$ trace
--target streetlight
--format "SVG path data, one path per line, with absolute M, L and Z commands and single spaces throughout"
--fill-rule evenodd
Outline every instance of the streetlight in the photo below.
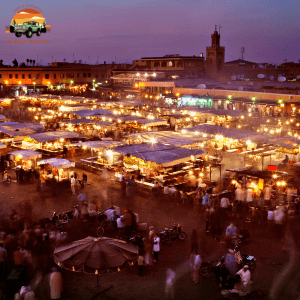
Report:
M 70 82 L 72 86 L 74 83 L 74 81 L 72 80 Z

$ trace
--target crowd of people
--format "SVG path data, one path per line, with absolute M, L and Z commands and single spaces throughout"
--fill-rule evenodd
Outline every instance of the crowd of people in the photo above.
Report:
M 60 299 L 62 290 L 62 281 L 60 280 L 59 285 L 53 278 L 52 273 L 57 272 L 53 270 L 54 265 L 53 260 L 53 252 L 56 246 L 62 244 L 66 238 L 65 234 L 61 233 L 53 224 L 44 224 L 42 220 L 35 222 L 19 215 L 14 209 L 10 215 L 1 215 L 0 250 L 1 283 L 6 282 L 6 286 L 2 287 L 3 298 L 5 289 L 7 295 L 11 295 L 17 292 L 15 299 L 22 299 L 27 300 L 39 298 L 38 294 L 43 284 L 42 291 L 48 290 L 48 299 Z M 15 289 L 18 285 L 9 286 L 9 281 L 4 280 L 8 278 L 14 274 L 18 274 L 18 277 L 23 286 L 19 293 Z

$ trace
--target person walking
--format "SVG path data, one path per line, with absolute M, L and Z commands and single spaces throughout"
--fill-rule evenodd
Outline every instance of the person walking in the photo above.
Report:
M 154 254 L 154 262 L 158 262 L 159 261 L 158 254 L 160 250 L 160 239 L 157 233 L 156 235 L 155 233 L 154 242 L 153 250 Z
M 130 235 L 131 230 L 132 218 L 132 217 L 129 213 L 127 209 L 125 209 L 124 212 L 124 214 L 122 218 L 121 218 L 124 225 L 124 234 L 126 235 Z
M 124 174 L 122 174 L 120 178 L 121 190 L 121 195 L 124 197 L 122 198 L 126 197 L 126 183 Z
M 232 276 L 236 274 L 237 270 L 237 263 L 234 251 L 235 250 L 229 249 L 228 248 L 228 252 L 225 257 L 225 264 L 226 268 L 227 268 Z
M 44 192 L 46 184 L 46 177 L 44 173 L 44 172 L 43 170 L 40 177 L 41 187 L 41 191 Z
M 149 237 L 148 239 L 144 238 L 144 249 L 145 253 L 144 258 L 144 263 L 146 267 L 148 266 L 152 266 L 153 264 L 153 243 L 149 241 Z
M 141 253 L 138 258 L 138 272 L 139 276 L 143 276 L 144 266 L 144 257 Z
M 75 190 L 75 185 L 76 181 L 75 180 L 74 175 L 71 175 L 71 181 L 70 179 L 71 187 L 72 195 L 75 195 L 76 191 Z
M 196 252 L 192 252 L 190 258 L 190 264 L 192 271 L 192 279 L 196 284 L 199 283 L 199 272 L 201 265 L 201 259 L 200 255 Z
M 40 173 L 38 169 L 36 169 L 34 173 L 35 174 L 36 186 L 36 190 L 37 192 L 40 191 L 41 187 Z
M 63 282 L 61 273 L 54 267 L 52 270 L 52 272 L 49 276 L 50 295 L 50 299 L 61 299 L 61 294 L 63 290 Z
M 168 268 L 166 272 L 167 277 L 166 280 L 165 295 L 165 299 L 169 299 L 173 300 L 175 295 L 174 291 L 175 277 L 175 273 L 172 269 Z

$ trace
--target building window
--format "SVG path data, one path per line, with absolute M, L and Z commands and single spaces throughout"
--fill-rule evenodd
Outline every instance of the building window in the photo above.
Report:
M 60 78 L 64 78 L 64 74 L 60 74 Z
M 22 79 L 25 79 L 25 74 L 22 74 Z
M 49 79 L 49 74 L 45 74 L 45 79 Z
M 0 74 L 0 78 L 2 78 L 2 74 Z
M 104 74 L 102 74 L 102 78 L 104 78 Z
M 36 78 L 39 79 L 40 75 L 41 74 L 37 74 Z
M 28 74 L 28 78 L 31 79 L 31 74 Z
M 80 74 L 78 72 L 77 74 L 77 78 L 79 78 Z
M 162 62 L 161 67 L 167 67 L 167 62 Z
M 96 73 L 95 78 L 98 78 L 98 74 L 97 75 Z
M 169 61 L 168 64 L 169 67 L 172 67 L 173 66 L 173 62 L 171 61 Z
M 88 73 L 88 77 L 91 77 L 91 73 Z
M 9 74 L 9 78 L 12 79 L 12 74 Z
M 18 74 L 15 74 L 15 79 L 18 79 Z
M 86 78 L 86 73 L 83 73 L 83 77 Z
M 54 73 L 53 78 L 56 79 L 56 74 L 55 75 Z

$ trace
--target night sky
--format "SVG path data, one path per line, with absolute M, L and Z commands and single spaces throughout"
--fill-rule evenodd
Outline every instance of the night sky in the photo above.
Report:
M 210 45 L 210 36 L 214 30 L 215 24 L 221 25 L 221 45 L 226 47 L 225 54 L 225 61 L 237 59 L 241 56 L 241 47 L 245 47 L 244 59 L 256 62 L 282 63 L 285 59 L 297 62 L 300 58 L 299 22 L 300 8 L 299 2 L 294 0 L 285 1 L 279 0 L 256 0 L 252 1 L 240 0 L 151 0 L 145 1 L 131 0 L 87 1 L 76 0 L 68 1 L 57 0 L 43 1 L 34 2 L 14 1 L 2 1 L 0 13 L 1 26 L 0 37 L 1 48 L 0 55 L 5 64 L 10 64 L 15 57 L 20 62 L 28 58 L 38 60 L 47 63 L 54 61 L 61 61 L 65 58 L 71 63 L 73 59 L 89 63 L 104 62 L 110 63 L 116 59 L 117 63 L 131 63 L 133 59 L 138 59 L 144 56 L 163 56 L 167 54 L 198 55 L 203 52 L 205 57 L 206 46 Z M 8 44 L 7 40 L 28 40 L 24 35 L 18 39 L 14 34 L 5 33 L 5 26 L 9 25 L 17 7 L 26 4 L 35 5 L 42 9 L 42 13 L 51 29 L 51 33 L 45 33 L 40 37 L 33 36 L 32 40 L 49 40 L 48 44 Z

